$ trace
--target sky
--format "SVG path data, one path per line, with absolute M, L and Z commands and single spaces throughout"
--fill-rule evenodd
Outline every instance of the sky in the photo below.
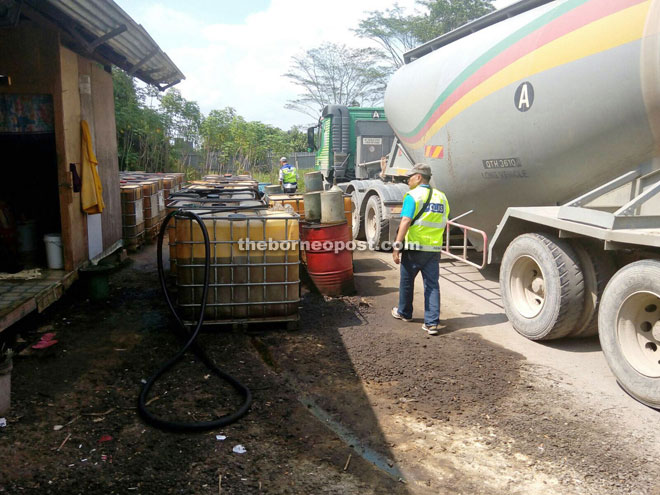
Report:
M 304 0 L 114 0 L 122 9 L 146 29 L 160 47 L 186 76 L 185 80 L 175 86 L 187 100 L 196 101 L 205 115 L 214 109 L 232 107 L 248 121 L 260 121 L 288 131 L 292 126 L 313 124 L 315 120 L 302 113 L 283 108 L 287 101 L 295 98 L 299 91 L 283 74 L 289 69 L 292 57 L 298 55 L 325 42 L 333 42 L 356 48 L 370 45 L 368 41 L 358 38 L 352 31 L 370 11 L 389 9 L 396 3 L 412 12 L 416 7 L 415 0 L 334 0 L 324 3 Z M 498 9 L 510 4 L 515 0 L 496 0 L 494 4 Z

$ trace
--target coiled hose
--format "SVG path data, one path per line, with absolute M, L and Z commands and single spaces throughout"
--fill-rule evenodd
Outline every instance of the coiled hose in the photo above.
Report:
M 177 210 L 168 214 L 163 223 L 159 232 L 157 246 L 157 261 L 160 284 L 168 306 L 178 325 L 174 332 L 184 339 L 188 339 L 183 347 L 147 380 L 143 387 L 138 400 L 138 410 L 140 415 L 148 424 L 164 430 L 181 432 L 192 431 L 203 431 L 213 429 L 233 423 L 246 414 L 252 404 L 252 395 L 249 389 L 232 376 L 219 369 L 195 341 L 203 324 L 209 286 L 210 262 L 210 242 L 207 229 L 202 219 L 193 211 Z M 229 383 L 244 399 L 242 405 L 234 412 L 210 421 L 195 422 L 191 423 L 165 420 L 157 417 L 146 408 L 146 400 L 149 392 L 157 379 L 173 367 L 184 355 L 188 349 L 192 350 L 197 358 L 215 375 Z M 170 221 L 175 215 L 192 219 L 200 226 L 204 238 L 205 252 L 204 281 L 199 318 L 194 330 L 190 333 L 174 307 L 167 289 L 163 263 L 162 249 L 165 232 Z

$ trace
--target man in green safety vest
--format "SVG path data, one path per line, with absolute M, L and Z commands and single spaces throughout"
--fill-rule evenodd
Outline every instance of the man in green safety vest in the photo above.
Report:
M 439 331 L 440 302 L 439 273 L 440 252 L 442 248 L 444 232 L 449 214 L 449 206 L 446 196 L 441 191 L 434 189 L 429 185 L 431 170 L 428 165 L 417 163 L 408 174 L 408 184 L 411 190 L 405 195 L 401 214 L 401 221 L 397 234 L 393 252 L 394 263 L 400 264 L 400 286 L 398 307 L 392 308 L 392 316 L 403 321 L 412 321 L 413 307 L 414 279 L 421 270 L 424 286 L 424 323 L 422 327 L 429 335 L 437 335 Z
M 279 181 L 284 193 L 288 193 L 291 194 L 296 192 L 297 188 L 297 183 L 298 177 L 296 168 L 288 163 L 287 157 L 281 157 L 280 162 Z

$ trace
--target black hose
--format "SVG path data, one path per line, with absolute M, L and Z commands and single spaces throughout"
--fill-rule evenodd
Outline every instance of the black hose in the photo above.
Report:
M 253 199 L 257 199 L 258 195 L 258 191 L 253 188 L 235 188 L 213 187 L 206 188 L 184 189 L 170 194 L 169 199 L 203 198 L 213 194 L 223 195 L 231 195 L 249 193 L 253 194 Z
M 209 286 L 210 262 L 210 242 L 208 232 L 202 219 L 193 211 L 177 210 L 167 215 L 159 231 L 157 247 L 157 260 L 160 285 L 169 308 L 179 326 L 175 331 L 178 335 L 188 339 L 185 345 L 152 376 L 148 379 L 143 387 L 138 400 L 138 410 L 143 419 L 149 424 L 158 428 L 171 431 L 205 431 L 233 423 L 247 413 L 252 402 L 252 395 L 250 390 L 233 377 L 219 369 L 195 341 L 203 324 Z M 245 398 L 243 404 L 234 412 L 211 421 L 206 421 L 190 423 L 164 420 L 157 417 L 146 409 L 146 399 L 149 392 L 156 380 L 176 364 L 184 355 L 188 349 L 192 349 L 195 355 L 217 376 L 232 385 L 237 392 Z M 196 221 L 201 228 L 205 244 L 205 254 L 204 283 L 199 317 L 194 331 L 190 333 L 176 311 L 167 290 L 162 253 L 164 235 L 171 218 L 176 215 L 189 218 Z

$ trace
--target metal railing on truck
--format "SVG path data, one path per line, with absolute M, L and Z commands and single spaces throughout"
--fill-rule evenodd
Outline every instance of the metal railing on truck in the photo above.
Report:
M 448 220 L 445 230 L 445 237 L 441 253 L 453 259 L 460 261 L 476 268 L 481 269 L 485 267 L 487 263 L 487 250 L 488 242 L 487 235 L 484 231 Z M 482 236 L 483 242 L 482 258 L 481 265 L 469 260 L 467 256 L 468 248 L 470 247 L 467 236 L 468 232 L 473 232 Z M 460 229 L 462 233 L 463 241 L 461 245 L 451 245 L 451 237 L 449 233 L 452 227 Z M 451 250 L 461 250 L 462 254 L 458 255 L 451 252 Z

